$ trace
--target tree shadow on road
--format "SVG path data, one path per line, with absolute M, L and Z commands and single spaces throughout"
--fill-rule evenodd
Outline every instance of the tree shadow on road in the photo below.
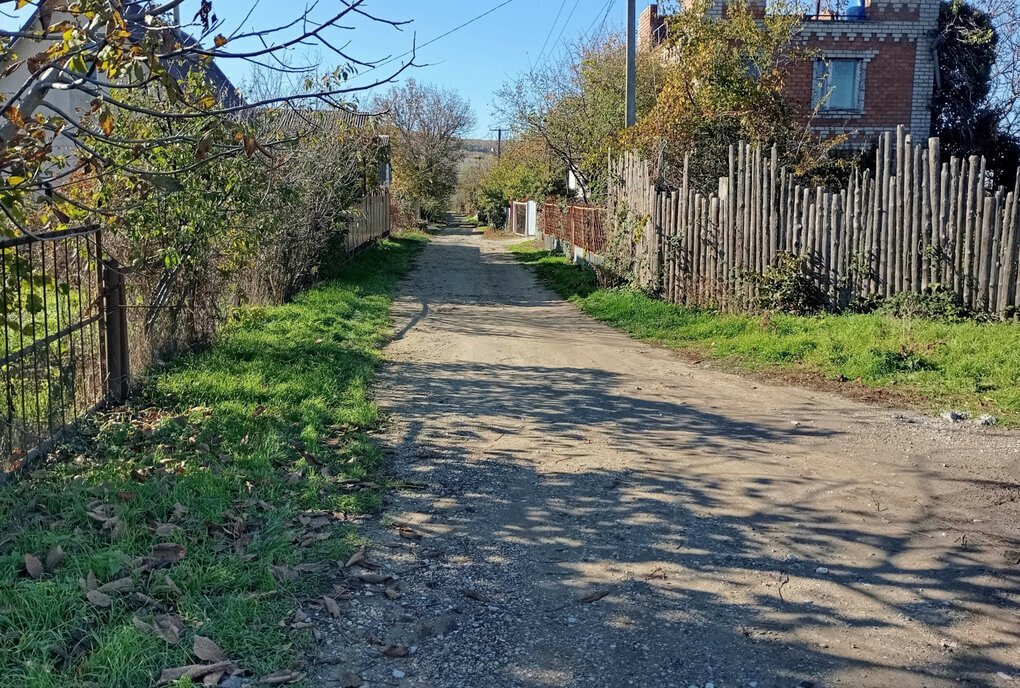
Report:
M 463 363 L 393 363 L 383 374 L 392 413 L 413 419 L 395 451 L 400 476 L 429 487 L 400 495 L 396 509 L 428 516 L 422 528 L 441 538 L 478 589 L 519 616 L 501 630 L 503 661 L 486 671 L 503 677 L 492 685 L 539 686 L 584 684 L 618 686 L 635 677 L 668 676 L 661 685 L 699 684 L 776 686 L 817 685 L 887 686 L 940 685 L 962 680 L 972 685 L 993 685 L 996 674 L 1018 671 L 1007 659 L 1020 643 L 1017 611 L 1020 577 L 995 548 L 940 532 L 928 506 L 936 477 L 921 467 L 898 467 L 900 479 L 918 488 L 913 506 L 876 492 L 867 456 L 837 474 L 818 476 L 788 460 L 796 445 L 839 442 L 839 433 L 760 419 L 746 421 L 632 393 L 622 376 L 603 371 L 558 367 Z M 465 601 L 458 607 L 466 627 L 487 617 L 485 607 Z M 589 604 L 578 600 L 601 591 L 607 595 Z M 475 686 L 481 678 L 464 674 L 464 685 Z

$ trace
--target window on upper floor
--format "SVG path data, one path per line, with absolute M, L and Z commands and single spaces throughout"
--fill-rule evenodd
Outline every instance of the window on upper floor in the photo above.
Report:
M 866 18 L 868 0 L 766 0 L 767 11 L 772 14 L 803 14 L 807 20 L 862 20 Z
M 863 75 L 862 71 L 863 61 L 859 59 L 834 59 L 817 60 L 814 65 L 813 106 L 822 111 L 844 111 L 857 112 L 863 109 L 862 94 Z

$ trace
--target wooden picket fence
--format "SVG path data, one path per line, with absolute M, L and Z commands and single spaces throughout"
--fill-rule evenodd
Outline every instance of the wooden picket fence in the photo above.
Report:
M 873 168 L 854 175 L 843 189 L 801 186 L 790 169 L 779 164 L 777 150 L 744 144 L 729 148 L 729 174 L 719 179 L 718 191 L 707 195 L 693 189 L 688 176 L 689 158 L 686 162 L 681 189 L 658 189 L 647 161 L 629 153 L 610 162 L 613 175 L 607 212 L 610 232 L 632 232 L 618 218 L 630 216 L 639 227 L 631 241 L 634 275 L 638 284 L 656 290 L 669 301 L 734 309 L 747 307 L 757 296 L 759 277 L 778 265 L 783 255 L 807 256 L 809 273 L 825 305 L 840 309 L 859 297 L 923 291 L 934 284 L 952 290 L 970 310 L 1012 315 L 1020 304 L 1019 255 L 1020 245 L 1020 171 L 1013 189 L 993 188 L 982 157 L 943 159 L 937 138 L 916 146 L 901 127 L 895 137 L 890 132 L 880 139 Z

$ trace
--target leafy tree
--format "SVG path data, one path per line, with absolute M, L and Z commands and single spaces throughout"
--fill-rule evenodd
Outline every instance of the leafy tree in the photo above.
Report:
M 421 200 L 422 210 L 427 218 L 438 220 L 448 210 L 457 186 L 459 162 L 463 155 L 461 140 L 474 126 L 476 121 L 469 102 L 455 92 L 426 84 L 420 84 L 411 78 L 403 86 L 395 87 L 386 95 L 375 100 L 374 109 L 384 113 L 384 125 L 393 137 L 393 185 L 396 193 Z
M 566 172 L 558 160 L 550 157 L 542 139 L 533 137 L 527 139 L 505 142 L 503 155 L 478 182 L 472 197 L 472 206 L 478 211 L 480 219 L 497 228 L 504 228 L 506 220 L 505 211 L 511 201 L 525 199 L 541 201 L 551 196 L 565 196 L 567 192 L 566 185 Z
M 1003 128 L 1004 112 L 1002 102 L 997 105 L 992 100 L 996 64 L 999 54 L 999 37 L 990 14 L 959 0 L 941 3 L 937 38 L 938 76 L 933 98 L 932 119 L 932 133 L 939 137 L 946 151 L 958 156 L 983 155 L 988 159 L 989 167 L 1002 183 L 1010 183 L 1020 162 L 1020 141 Z
M 276 141 L 256 141 L 243 113 L 312 101 L 335 104 L 372 85 L 352 86 L 347 82 L 358 70 L 374 66 L 335 47 L 333 33 L 355 18 L 400 25 L 373 15 L 364 8 L 365 0 L 351 0 L 323 21 L 313 20 L 308 9 L 275 27 L 225 33 L 225 21 L 214 13 L 212 0 L 202 0 L 196 17 L 183 27 L 174 26 L 168 13 L 181 7 L 183 0 L 169 0 L 158 4 L 128 0 L 69 0 L 65 3 L 19 1 L 18 6 L 37 5 L 33 25 L 20 32 L 7 32 L 0 37 L 0 54 L 8 74 L 23 75 L 24 83 L 0 105 L 0 141 L 4 145 L 0 161 L 0 209 L 7 220 L 3 227 L 7 234 L 26 231 L 24 203 L 42 189 L 55 206 L 64 202 L 71 169 L 97 175 L 126 172 L 134 167 L 125 160 L 116 160 L 87 142 L 108 143 L 105 149 L 150 150 L 167 144 L 190 143 L 194 155 L 187 167 L 231 156 L 251 156 L 258 149 L 268 152 Z M 334 78 L 317 88 L 247 102 L 232 94 L 188 91 L 174 73 L 232 60 L 267 65 L 291 76 L 318 72 L 319 65 L 289 65 L 285 52 L 298 45 L 320 45 L 339 58 Z M 116 120 L 129 114 L 147 115 L 166 124 L 136 140 L 114 136 Z M 62 109 L 69 93 L 91 104 L 92 127 L 85 127 L 76 113 Z M 150 108 L 131 98 L 138 92 L 156 96 L 172 107 Z M 229 130 L 232 138 L 211 152 L 213 130 Z M 39 54 L 18 55 L 22 45 L 34 46 L 38 40 L 49 46 Z M 60 225 L 60 212 L 47 215 L 50 224 Z M 375 82 L 386 83 L 410 62 Z M 72 154 L 62 153 L 58 142 L 70 144 Z
M 582 200 L 598 203 L 605 199 L 608 155 L 617 135 L 625 126 L 625 89 L 626 55 L 624 42 L 618 37 L 611 37 L 607 42 L 594 41 L 576 46 L 565 60 L 537 66 L 521 77 L 504 85 L 497 95 L 496 110 L 519 137 L 538 137 L 565 169 L 571 171 L 579 182 Z M 638 57 L 637 109 L 639 114 L 647 113 L 654 104 L 668 69 L 655 54 L 643 50 Z
M 988 17 L 996 33 L 995 53 L 996 57 L 991 73 L 992 88 L 988 99 L 989 107 L 999 114 L 998 130 L 1014 139 L 1020 138 L 1020 4 L 1015 0 L 971 0 L 970 4 Z
M 809 58 L 808 54 L 790 45 L 803 17 L 785 6 L 772 4 L 763 18 L 757 21 L 746 2 L 731 3 L 724 18 L 708 16 L 708 2 L 700 2 L 669 18 L 669 30 L 663 57 L 670 65 L 654 107 L 620 140 L 643 151 L 650 160 L 662 158 L 665 164 L 660 171 L 668 184 L 675 181 L 685 154 L 698 150 L 692 158 L 692 177 L 709 189 L 726 170 L 729 146 L 741 140 L 777 144 L 789 161 L 799 164 L 802 172 L 814 166 L 839 139 L 822 143 L 809 133 L 805 125 L 810 113 L 796 112 L 784 91 L 786 77 L 792 64 Z

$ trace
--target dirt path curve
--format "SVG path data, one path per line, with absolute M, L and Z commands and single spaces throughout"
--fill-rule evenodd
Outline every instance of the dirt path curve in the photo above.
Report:
M 395 475 L 420 487 L 398 490 L 368 533 L 379 543 L 367 552 L 382 574 L 395 574 L 402 598 L 390 601 L 380 585 L 349 583 L 356 591 L 330 632 L 316 676 L 324 686 L 344 685 L 344 674 L 358 674 L 365 684 L 439 688 L 540 687 L 807 687 L 1020 686 L 1020 507 L 1020 435 L 862 405 L 823 393 L 766 385 L 692 365 L 592 321 L 545 289 L 507 254 L 505 244 L 486 240 L 469 229 L 449 228 L 424 250 L 395 307 L 396 335 L 377 383 L 378 400 L 393 416 L 387 437 Z M 406 523 L 426 537 L 419 541 L 401 539 L 393 526 Z

